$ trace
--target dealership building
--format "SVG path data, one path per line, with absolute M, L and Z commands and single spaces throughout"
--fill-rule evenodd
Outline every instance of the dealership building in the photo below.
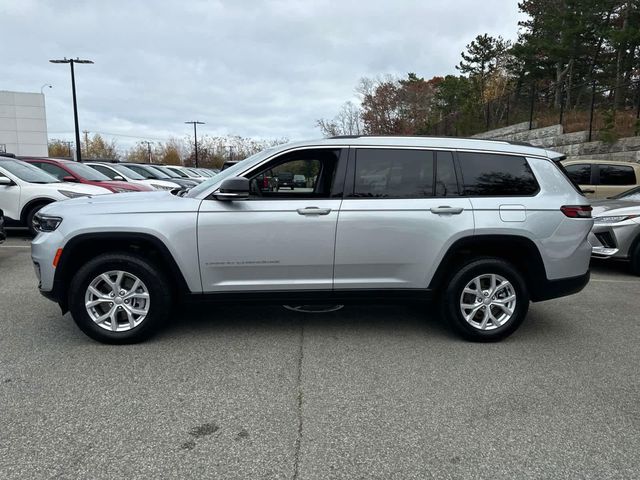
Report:
M 48 156 L 48 139 L 44 95 L 40 93 L 0 91 L 0 152 L 12 153 L 16 155 L 29 156 Z

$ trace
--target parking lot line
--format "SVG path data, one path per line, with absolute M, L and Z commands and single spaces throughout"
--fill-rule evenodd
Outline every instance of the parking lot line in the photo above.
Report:
M 640 283 L 640 280 L 625 280 L 605 279 L 591 279 L 590 282 L 599 282 L 618 283 Z
M 30 248 L 30 245 L 25 245 L 27 246 L 21 245 L 2 245 L 4 246 L 0 246 L 0 248 Z

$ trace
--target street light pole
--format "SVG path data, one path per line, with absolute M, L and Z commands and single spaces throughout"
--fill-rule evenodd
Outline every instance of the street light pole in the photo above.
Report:
M 81 152 L 80 135 L 78 118 L 77 107 L 76 92 L 75 81 L 74 64 L 78 63 L 81 64 L 93 64 L 93 61 L 76 58 L 77 59 L 68 59 L 66 58 L 59 60 L 50 60 L 50 63 L 66 63 L 70 64 L 72 88 L 72 92 L 74 115 L 75 130 L 76 150 L 76 161 L 81 162 Z
M 197 125 L 201 125 L 206 123 L 205 122 L 197 121 L 188 121 L 184 123 L 187 124 L 193 124 L 194 132 L 194 136 L 195 158 L 195 168 L 198 168 L 198 155 L 197 134 Z
M 44 84 L 43 86 L 42 84 L 40 91 L 41 89 L 41 93 L 43 96 L 44 92 L 44 89 L 45 87 L 52 88 L 52 85 L 50 84 Z

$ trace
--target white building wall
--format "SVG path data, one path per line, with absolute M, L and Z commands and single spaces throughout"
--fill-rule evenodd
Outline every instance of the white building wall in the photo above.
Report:
M 24 156 L 48 156 L 48 141 L 44 95 L 40 93 L 35 93 L 0 91 L 0 152 L 3 148 L 6 152 Z

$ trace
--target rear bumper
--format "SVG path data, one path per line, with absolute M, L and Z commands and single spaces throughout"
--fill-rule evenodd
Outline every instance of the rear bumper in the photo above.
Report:
M 590 277 L 590 271 L 587 271 L 585 274 L 578 276 L 554 280 L 546 280 L 536 285 L 535 291 L 532 291 L 531 300 L 535 302 L 543 301 L 570 295 L 580 292 L 588 284 Z

